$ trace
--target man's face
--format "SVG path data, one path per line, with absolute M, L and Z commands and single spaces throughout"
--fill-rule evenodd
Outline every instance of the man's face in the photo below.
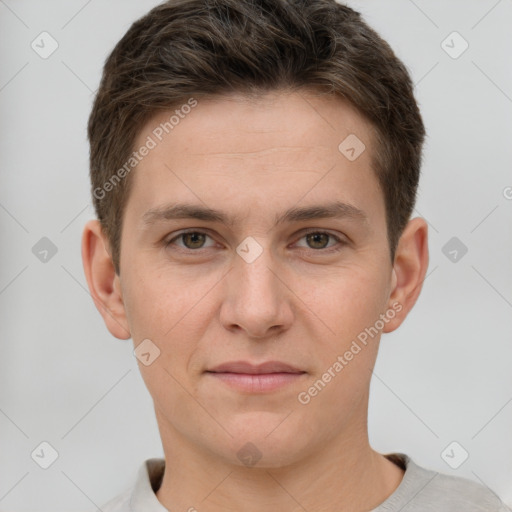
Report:
M 320 97 L 304 93 L 273 93 L 256 100 L 233 96 L 201 101 L 136 167 L 130 196 L 126 206 L 122 233 L 120 286 L 129 329 L 136 346 L 148 338 L 161 352 L 151 365 L 138 364 L 152 396 L 164 445 L 180 442 L 239 465 L 249 442 L 257 447 L 258 466 L 279 466 L 328 448 L 337 437 L 345 439 L 347 447 L 365 432 L 367 396 L 380 335 L 367 336 L 367 344 L 353 342 L 365 329 L 374 328 L 380 315 L 391 308 L 392 269 L 387 238 L 384 198 L 371 165 L 372 138 L 369 126 L 353 108 L 339 99 Z M 211 372 L 221 364 L 243 361 L 253 366 L 272 361 L 289 365 L 299 372 L 248 376 L 245 368 L 235 365 L 222 372 Z M 179 218 L 158 213 L 177 205 L 221 211 L 225 221 L 191 217 Z M 168 120 L 173 111 L 154 117 L 140 132 L 136 147 L 143 145 L 159 124 Z M 367 147 L 354 161 L 362 146 L 352 151 L 339 143 L 354 133 Z M 332 218 L 319 211 L 336 204 L 344 204 Z M 352 346 L 352 357 L 341 366 L 335 364 Z M 316 393 L 307 391 L 321 378 Z M 330 369 L 331 378 L 321 377 Z

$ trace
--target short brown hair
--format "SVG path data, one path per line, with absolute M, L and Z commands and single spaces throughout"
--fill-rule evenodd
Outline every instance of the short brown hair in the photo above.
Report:
M 130 173 L 109 187 L 108 198 L 103 188 L 129 158 L 140 129 L 157 113 L 185 103 L 190 99 L 235 92 L 255 94 L 283 89 L 313 89 L 336 95 L 350 102 L 373 125 L 377 144 L 372 149 L 373 165 L 384 195 L 389 246 L 392 260 L 400 236 L 411 215 L 414 206 L 421 165 L 421 154 L 425 130 L 413 93 L 413 84 L 405 67 L 385 41 L 363 21 L 359 13 L 333 0 L 169 0 L 153 9 L 132 25 L 107 58 L 88 124 L 90 148 L 90 172 L 94 206 L 111 248 L 113 263 L 119 275 L 122 220 L 132 181 Z

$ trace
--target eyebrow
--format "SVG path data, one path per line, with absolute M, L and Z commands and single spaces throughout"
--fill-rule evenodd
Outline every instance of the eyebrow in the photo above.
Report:
M 143 214 L 142 219 L 144 225 L 148 226 L 159 222 L 178 219 L 195 219 L 210 222 L 218 222 L 223 223 L 229 226 L 233 226 L 240 218 L 240 216 L 230 217 L 224 212 L 203 206 L 183 203 L 177 203 L 153 208 Z M 293 207 L 280 214 L 276 215 L 274 219 L 275 225 L 286 223 L 318 219 L 335 218 L 345 218 L 367 222 L 367 215 L 361 210 L 350 204 L 337 201 L 327 204 L 313 205 L 305 207 Z

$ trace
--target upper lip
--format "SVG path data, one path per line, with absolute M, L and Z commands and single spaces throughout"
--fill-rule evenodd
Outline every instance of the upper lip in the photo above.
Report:
M 254 364 L 244 361 L 233 361 L 231 362 L 226 362 L 208 370 L 208 372 L 223 373 L 257 374 L 286 373 L 304 373 L 304 371 L 285 363 L 277 361 L 269 361 L 258 364 Z

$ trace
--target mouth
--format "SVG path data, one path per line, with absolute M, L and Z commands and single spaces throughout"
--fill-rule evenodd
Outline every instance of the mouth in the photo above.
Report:
M 270 361 L 256 365 L 243 361 L 235 361 L 222 364 L 206 371 L 206 374 L 228 386 L 241 392 L 252 393 L 265 393 L 277 390 L 296 382 L 304 376 L 307 372 L 285 363 L 277 361 Z

